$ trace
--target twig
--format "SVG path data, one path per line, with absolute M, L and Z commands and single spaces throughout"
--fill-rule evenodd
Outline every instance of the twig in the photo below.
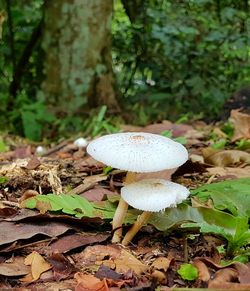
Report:
M 19 203 L 8 201 L 0 201 L 2 203 L 8 206 L 10 206 L 19 207 Z

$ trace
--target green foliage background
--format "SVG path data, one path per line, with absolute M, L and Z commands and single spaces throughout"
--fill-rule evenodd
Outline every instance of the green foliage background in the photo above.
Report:
M 249 1 L 245 0 L 144 0 L 130 1 L 114 0 L 113 35 L 113 65 L 119 90 L 119 99 L 123 109 L 131 112 L 130 118 L 134 123 L 142 124 L 164 118 L 175 120 L 182 114 L 205 116 L 211 118 L 219 116 L 224 103 L 236 90 L 250 84 L 249 56 L 250 52 L 250 32 Z M 8 22 L 4 21 L 2 38 L 0 43 L 0 122 L 3 128 L 15 133 L 22 134 L 32 139 L 37 140 L 51 132 L 51 127 L 56 132 L 87 130 L 84 126 L 92 122 L 82 122 L 84 117 L 77 116 L 73 119 L 58 120 L 55 116 L 47 115 L 46 102 L 38 94 L 42 78 L 43 54 L 39 40 L 32 51 L 31 57 L 22 75 L 16 98 L 11 97 L 10 90 L 13 79 L 13 67 L 17 66 L 19 60 L 34 30 L 39 24 L 43 16 L 43 0 L 10 0 L 14 38 L 14 52 L 11 48 L 11 35 L 8 28 Z M 0 6 L 0 11 L 6 11 L 6 1 L 1 1 Z M 130 7 L 125 10 L 124 2 Z

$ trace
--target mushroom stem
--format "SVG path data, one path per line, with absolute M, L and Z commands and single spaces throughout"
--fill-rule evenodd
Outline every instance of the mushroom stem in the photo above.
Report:
M 113 234 L 112 243 L 118 243 L 121 241 L 122 233 L 122 225 L 123 223 L 127 212 L 128 206 L 127 201 L 126 203 L 122 197 L 121 197 L 115 213 L 113 219 L 112 225 L 112 229 L 115 230 Z M 128 184 L 133 183 L 135 179 L 136 173 L 132 172 L 127 172 L 126 178 L 125 179 L 124 184 Z
M 126 234 L 123 240 L 122 241 L 122 245 L 127 246 L 131 241 L 144 224 L 147 223 L 147 222 L 152 214 L 152 212 L 145 211 L 140 215 L 139 215 L 136 221 L 130 229 Z

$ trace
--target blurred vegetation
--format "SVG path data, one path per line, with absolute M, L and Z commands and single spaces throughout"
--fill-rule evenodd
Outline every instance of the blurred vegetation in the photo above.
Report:
M 113 65 L 116 76 L 118 98 L 123 112 L 122 116 L 128 121 L 137 124 L 142 124 L 166 118 L 173 120 L 177 119 L 182 115 L 215 118 L 220 115 L 224 102 L 238 89 L 250 84 L 249 58 L 250 54 L 250 24 L 249 9 L 250 1 L 246 0 L 143 0 L 132 1 L 114 0 L 113 35 Z M 109 118 L 105 119 L 106 108 L 96 109 L 91 114 L 86 109 L 86 116 L 77 116 L 61 120 L 47 112 L 46 103 L 38 93 L 43 77 L 43 53 L 40 40 L 43 15 L 44 0 L 5 0 L 0 3 L 0 19 L 3 23 L 2 37 L 0 41 L 0 115 L 1 129 L 37 140 L 44 136 L 54 137 L 58 134 L 64 134 L 79 131 L 90 132 L 89 128 L 95 124 L 95 120 L 104 120 L 96 132 L 109 131 L 114 132 L 117 121 Z

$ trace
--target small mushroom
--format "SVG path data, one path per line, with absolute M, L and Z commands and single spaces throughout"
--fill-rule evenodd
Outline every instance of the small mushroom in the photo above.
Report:
M 127 245 L 133 238 L 144 224 L 148 221 L 153 212 L 158 212 L 170 207 L 175 207 L 179 203 L 180 203 L 187 198 L 189 194 L 189 190 L 185 187 L 179 184 L 175 183 L 162 179 L 147 179 L 124 186 L 121 190 L 121 197 L 131 206 L 136 209 L 145 211 L 140 215 L 139 215 L 136 221 L 129 231 L 126 234 L 122 242 L 123 245 Z
M 183 164 L 188 158 L 188 152 L 184 146 L 170 139 L 160 135 L 141 132 L 129 132 L 127 133 L 120 133 L 103 136 L 89 143 L 87 147 L 87 152 L 95 159 L 111 167 L 129 171 L 128 172 L 125 180 L 124 185 L 135 182 L 135 173 L 155 172 L 167 169 L 175 168 Z M 114 216 L 112 225 L 114 232 L 112 242 L 115 243 L 120 242 L 122 234 L 122 226 L 127 210 L 128 206 L 121 196 L 121 198 Z

